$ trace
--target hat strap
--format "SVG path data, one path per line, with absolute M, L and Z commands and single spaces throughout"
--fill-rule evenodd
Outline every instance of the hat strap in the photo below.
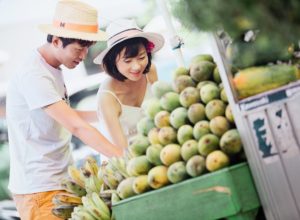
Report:
M 84 32 L 93 33 L 97 33 L 98 31 L 98 25 L 86 25 L 70 23 L 56 20 L 53 21 L 53 26 L 59 28 L 75 31 Z

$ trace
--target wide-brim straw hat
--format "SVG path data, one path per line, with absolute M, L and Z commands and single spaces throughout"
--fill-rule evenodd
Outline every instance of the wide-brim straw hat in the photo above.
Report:
M 98 64 L 102 64 L 103 59 L 110 50 L 116 45 L 128 39 L 140 37 L 145 38 L 150 42 L 152 42 L 154 47 L 153 47 L 151 52 L 156 52 L 162 48 L 164 44 L 164 40 L 163 36 L 157 33 L 148 32 L 144 32 L 143 30 L 139 28 L 134 20 L 130 19 L 119 19 L 109 24 L 109 25 L 106 30 L 107 36 L 108 37 L 107 44 L 107 48 L 100 53 L 94 60 L 94 63 Z
M 57 4 L 52 24 L 45 24 L 39 25 L 39 29 L 45 33 L 60 37 L 78 39 L 92 41 L 103 41 L 107 39 L 106 35 L 104 31 L 99 30 L 97 10 L 89 5 L 76 0 L 60 0 Z

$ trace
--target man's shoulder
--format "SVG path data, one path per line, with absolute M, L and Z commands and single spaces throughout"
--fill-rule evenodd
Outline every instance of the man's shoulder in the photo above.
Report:
M 27 59 L 25 63 L 20 67 L 17 73 L 21 78 L 24 77 L 28 78 L 31 77 L 52 76 L 51 75 L 47 69 L 47 68 L 44 67 L 43 62 L 39 56 L 35 53 L 32 53 Z
M 17 69 L 16 73 L 17 75 L 21 75 L 25 73 L 36 72 L 41 69 L 41 65 L 42 63 L 36 51 L 30 51 L 26 57 L 24 57 L 23 61 L 20 62 Z

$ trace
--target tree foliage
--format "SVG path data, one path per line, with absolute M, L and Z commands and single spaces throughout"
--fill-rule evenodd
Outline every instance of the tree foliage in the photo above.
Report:
M 293 56 L 293 52 L 299 49 L 298 44 L 300 33 L 300 0 L 229 0 L 225 1 L 217 0 L 171 0 L 172 10 L 174 16 L 181 20 L 184 25 L 193 29 L 204 31 L 215 31 L 222 29 L 226 31 L 233 40 L 234 44 L 232 50 L 232 59 L 235 65 L 239 67 L 243 67 L 253 65 L 259 65 L 278 60 L 288 60 Z M 253 30 L 256 34 L 251 41 L 245 41 L 245 35 L 249 30 Z

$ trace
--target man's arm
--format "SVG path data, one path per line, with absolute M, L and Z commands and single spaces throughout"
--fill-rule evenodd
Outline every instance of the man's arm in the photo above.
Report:
M 123 149 L 110 143 L 99 131 L 90 125 L 84 120 L 80 117 L 78 113 L 67 105 L 64 101 L 59 101 L 44 108 L 45 112 L 67 129 L 74 135 L 80 139 L 86 144 L 90 146 L 99 152 L 109 157 L 116 156 L 123 156 Z
M 75 110 L 79 116 L 87 122 L 91 123 L 99 121 L 98 120 L 96 111 L 83 111 Z

